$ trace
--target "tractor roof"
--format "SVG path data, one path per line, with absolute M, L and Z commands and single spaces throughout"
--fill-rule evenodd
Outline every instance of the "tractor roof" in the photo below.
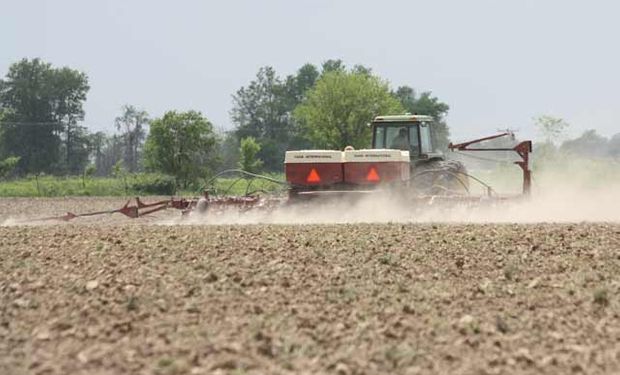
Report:
M 402 115 L 397 115 L 379 116 L 375 117 L 374 122 L 411 122 L 426 121 L 430 122 L 434 120 L 431 116 L 421 115 L 417 115 L 406 114 Z

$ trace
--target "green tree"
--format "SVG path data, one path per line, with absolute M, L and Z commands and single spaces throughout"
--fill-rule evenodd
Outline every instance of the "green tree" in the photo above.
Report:
M 304 98 L 308 90 L 313 87 L 320 74 L 317 68 L 311 64 L 305 64 L 295 73 L 297 74 L 287 76 L 285 83 L 285 88 L 284 93 L 287 99 L 287 108 L 289 112 L 297 106 Z
M 286 80 L 285 87 L 287 119 L 289 133 L 286 145 L 280 148 L 278 158 L 277 168 L 281 169 L 283 159 L 285 150 L 309 148 L 309 142 L 303 137 L 303 125 L 299 121 L 295 121 L 292 114 L 294 110 L 305 98 L 310 89 L 314 86 L 317 80 L 320 76 L 319 70 L 313 64 L 305 64 L 293 75 L 289 75 Z
M 241 87 L 233 97 L 233 107 L 231 111 L 231 117 L 233 121 L 237 126 L 237 134 L 240 139 L 250 136 L 258 139 L 267 138 L 275 139 L 283 136 L 282 131 L 286 124 L 285 118 L 286 114 L 282 98 L 283 90 L 283 85 L 272 67 L 264 67 L 259 69 L 255 80 L 250 83 L 247 87 Z
M 145 144 L 145 163 L 148 169 L 174 176 L 178 185 L 185 187 L 194 182 L 199 178 L 205 176 L 216 163 L 216 157 L 214 153 L 216 146 L 216 139 L 212 125 L 201 113 L 194 111 L 182 112 L 170 111 L 165 113 L 162 118 L 156 119 L 151 122 L 150 131 Z
M 65 141 L 61 146 L 61 154 L 65 155 L 64 159 L 56 169 L 74 175 L 80 174 L 89 162 L 91 147 L 90 143 L 91 139 L 91 135 L 85 127 L 75 123 L 72 125 L 67 125 L 65 133 Z
M 63 134 L 64 152 L 64 167 L 58 168 L 72 174 L 80 174 L 88 162 L 89 136 L 88 130 L 77 122 L 84 120 L 83 103 L 89 90 L 87 74 L 65 67 L 53 69 L 52 79 L 52 83 L 55 93 L 54 103 L 52 107 L 57 118 L 64 130 Z
M 375 76 L 364 73 L 335 70 L 323 74 L 312 89 L 308 93 L 306 99 L 294 111 L 295 119 L 304 125 L 305 136 L 309 139 L 313 147 L 335 149 L 341 149 L 347 145 L 351 145 L 357 148 L 369 147 L 371 140 L 371 131 L 367 125 L 375 116 L 402 113 L 403 109 L 401 105 L 390 93 L 388 84 Z
M 322 74 L 324 74 L 332 72 L 344 72 L 346 71 L 346 67 L 342 60 L 338 59 L 330 59 L 323 62 L 321 67 L 322 69 Z
M 280 154 L 285 149 L 288 143 L 291 129 L 289 126 L 287 105 L 284 85 L 272 67 L 262 67 L 255 78 L 247 87 L 242 87 L 233 97 L 233 107 L 231 111 L 231 117 L 236 126 L 236 136 L 240 139 L 251 137 L 255 138 L 262 146 L 259 156 L 265 162 L 268 169 L 278 169 L 280 165 Z
M 565 121 L 563 119 L 547 115 L 541 115 L 534 119 L 535 124 L 538 130 L 544 138 L 547 143 L 553 143 L 560 140 L 565 134 L 566 129 L 569 127 L 569 124 Z
M 253 173 L 258 173 L 263 166 L 263 162 L 257 156 L 261 148 L 254 138 L 248 137 L 241 140 L 240 145 L 239 154 L 240 152 L 239 168 L 245 171 Z
M 449 129 L 444 118 L 449 110 L 449 106 L 441 101 L 436 97 L 432 96 L 432 92 L 423 92 L 418 96 L 414 89 L 408 86 L 402 86 L 393 92 L 394 97 L 398 99 L 406 111 L 412 114 L 427 115 L 433 117 L 435 121 L 431 129 L 431 134 L 435 147 L 442 150 L 446 149 L 449 142 Z
M 82 106 L 89 88 L 87 76 L 83 73 L 69 68 L 55 68 L 37 58 L 32 60 L 24 59 L 11 65 L 4 79 L 0 81 L 0 107 L 4 112 L 0 142 L 5 153 L 21 157 L 17 170 L 27 173 L 51 172 L 60 165 L 63 150 L 60 146 L 64 142 L 65 168 L 71 170 L 80 167 L 73 160 L 76 143 L 82 142 L 83 128 L 79 129 L 78 122 L 83 119 L 84 113 Z M 83 148 L 81 143 L 77 148 Z
M 120 131 L 124 141 L 124 155 L 123 160 L 128 171 L 132 173 L 138 171 L 139 153 L 146 135 L 145 128 L 148 124 L 149 120 L 147 111 L 139 110 L 135 107 L 131 105 L 124 105 L 122 108 L 122 115 L 115 118 L 115 127 Z
M 359 64 L 355 64 L 357 65 L 354 65 L 351 71 L 354 73 L 366 75 L 371 76 L 372 74 L 372 69 Z
M 303 139 L 299 136 L 300 130 L 296 123 L 292 120 L 292 111 L 303 99 L 306 93 L 314 84 L 319 74 L 317 68 L 310 64 L 305 64 L 294 75 L 290 75 L 284 80 L 279 78 L 273 68 L 267 67 L 260 68 L 255 80 L 251 81 L 249 85 L 240 89 L 233 97 L 233 108 L 230 113 L 232 121 L 236 125 L 235 134 L 238 140 L 252 136 L 261 147 L 258 156 L 265 164 L 265 168 L 272 171 L 281 169 L 285 150 L 293 148 L 299 148 L 303 143 Z

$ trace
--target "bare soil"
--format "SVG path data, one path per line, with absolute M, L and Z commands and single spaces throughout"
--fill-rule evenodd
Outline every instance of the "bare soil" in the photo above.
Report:
M 495 374 L 620 373 L 620 224 L 453 225 L 431 224 L 248 225 L 242 226 L 160 226 L 115 215 L 98 222 L 83 220 L 72 224 L 0 227 L 0 374 L 261 374 L 266 373 L 401 374 L 432 373 Z M 15 202 L 0 201 L 6 217 L 20 211 Z M 48 202 L 50 213 L 64 210 Z M 92 201 L 109 209 L 111 201 Z

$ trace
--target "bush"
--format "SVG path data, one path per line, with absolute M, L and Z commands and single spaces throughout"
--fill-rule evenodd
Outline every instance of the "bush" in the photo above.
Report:
M 174 177 L 162 174 L 150 173 L 136 174 L 129 185 L 130 190 L 134 191 L 141 194 L 166 195 L 174 195 L 176 191 L 176 183 Z
M 239 168 L 245 171 L 253 173 L 258 173 L 263 165 L 263 161 L 258 158 L 257 155 L 261 150 L 261 146 L 256 141 L 253 137 L 245 137 L 240 142 L 240 153 Z
M 10 157 L 6 159 L 1 161 L 0 162 L 0 178 L 2 178 L 6 177 L 11 174 L 16 167 L 20 159 L 19 157 Z

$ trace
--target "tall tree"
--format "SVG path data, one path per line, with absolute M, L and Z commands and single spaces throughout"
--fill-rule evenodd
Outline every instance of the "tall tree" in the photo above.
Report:
M 247 87 L 242 87 L 233 97 L 233 107 L 231 111 L 231 116 L 233 121 L 237 126 L 237 133 L 240 138 L 244 138 L 250 136 L 258 139 L 267 138 L 274 139 L 282 137 L 282 129 L 286 124 L 286 113 L 282 99 L 283 87 L 281 80 L 277 77 L 273 67 L 264 67 L 259 69 L 255 80 L 250 83 Z
M 123 160 L 126 168 L 129 172 L 136 172 L 138 168 L 139 153 L 146 135 L 145 128 L 148 124 L 149 120 L 147 111 L 137 109 L 131 105 L 124 105 L 122 108 L 123 114 L 115 118 L 115 127 L 120 131 L 125 143 L 124 148 L 124 156 Z
M 82 106 L 89 88 L 87 76 L 83 73 L 69 68 L 57 68 L 36 58 L 32 60 L 24 59 L 11 65 L 4 79 L 0 81 L 0 106 L 3 110 L 1 141 L 3 151 L 8 154 L 20 157 L 18 171 L 29 173 L 51 172 L 60 165 L 61 149 L 60 145 L 64 140 L 66 157 L 64 165 L 69 168 L 74 146 L 77 123 L 83 119 L 84 113 Z
M 302 66 L 296 73 L 297 74 L 287 76 L 285 84 L 285 91 L 284 93 L 288 99 L 287 108 L 291 110 L 304 99 L 305 95 L 309 89 L 313 87 L 320 74 L 317 68 L 313 65 L 308 63 Z
M 198 112 L 193 111 L 183 112 L 169 111 L 161 118 L 151 121 L 150 131 L 145 144 L 145 162 L 148 169 L 165 173 L 175 177 L 178 185 L 186 187 L 201 177 L 205 177 L 216 162 L 215 150 L 216 140 L 212 124 Z
M 433 117 L 435 121 L 431 129 L 431 135 L 436 148 L 443 150 L 446 149 L 449 142 L 449 129 L 445 120 L 446 115 L 449 110 L 449 106 L 441 101 L 436 97 L 432 96 L 432 92 L 423 92 L 418 96 L 414 89 L 408 86 L 402 86 L 397 88 L 393 93 L 394 97 L 398 99 L 406 111 L 412 114 L 427 115 Z
M 65 141 L 61 148 L 61 153 L 64 153 L 65 157 L 64 161 L 58 169 L 59 170 L 74 175 L 82 173 L 89 161 L 91 147 L 90 143 L 91 139 L 91 135 L 85 127 L 74 123 L 72 124 L 67 124 L 65 131 Z
M 297 134 L 298 130 L 291 120 L 291 112 L 303 97 L 304 93 L 314 82 L 319 73 L 312 65 L 304 65 L 296 76 L 289 76 L 284 83 L 271 67 L 260 68 L 255 79 L 246 87 L 242 87 L 233 97 L 233 108 L 231 112 L 231 118 L 236 127 L 235 133 L 238 139 L 253 137 L 261 147 L 258 156 L 265 164 L 265 168 L 269 170 L 280 170 L 282 165 L 285 150 L 296 146 Z
M 334 149 L 341 149 L 350 144 L 356 148 L 369 147 L 371 139 L 370 128 L 366 125 L 377 115 L 402 113 L 403 109 L 401 105 L 390 93 L 388 84 L 375 76 L 364 73 L 335 70 L 323 74 L 312 89 L 308 93 L 306 99 L 294 111 L 295 118 L 303 124 L 306 137 L 310 140 L 314 147 Z
M 89 89 L 87 76 L 83 73 L 66 67 L 54 69 L 52 76 L 52 84 L 56 92 L 56 97 L 53 101 L 53 109 L 64 129 L 64 170 L 72 174 L 80 174 L 88 161 L 88 132 L 86 128 L 77 123 L 84 119 L 83 103 L 86 99 L 86 95 Z
M 552 144 L 559 141 L 564 137 L 566 130 L 569 126 L 567 122 L 561 118 L 551 116 L 547 115 L 542 115 L 535 118 L 534 119 L 535 124 L 538 129 L 539 133 L 543 136 L 546 142 Z
M 293 75 L 289 75 L 286 80 L 285 87 L 285 96 L 287 115 L 288 129 L 289 133 L 287 143 L 287 147 L 282 147 L 281 150 L 300 149 L 307 148 L 310 146 L 308 142 L 303 136 L 303 125 L 300 121 L 295 121 L 292 114 L 294 110 L 305 98 L 310 89 L 314 86 L 317 80 L 320 76 L 319 70 L 313 64 L 305 64 Z M 284 153 L 283 151 L 278 157 L 278 168 L 281 168 L 281 164 Z

